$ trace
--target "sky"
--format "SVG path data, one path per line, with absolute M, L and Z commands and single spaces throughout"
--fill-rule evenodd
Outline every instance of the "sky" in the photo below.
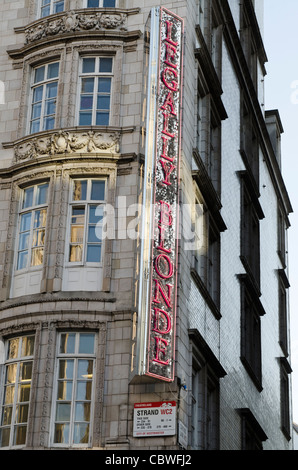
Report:
M 289 243 L 290 293 L 291 365 L 293 370 L 292 377 L 293 417 L 294 422 L 298 424 L 298 308 L 296 307 L 298 299 L 298 169 L 298 30 L 297 26 L 298 14 L 298 0 L 265 0 L 264 21 L 264 43 L 268 59 L 266 66 L 267 74 L 265 81 L 265 110 L 278 109 L 280 114 L 284 130 L 282 137 L 282 173 L 290 197 L 294 212 L 290 217 L 291 227 L 288 234 Z

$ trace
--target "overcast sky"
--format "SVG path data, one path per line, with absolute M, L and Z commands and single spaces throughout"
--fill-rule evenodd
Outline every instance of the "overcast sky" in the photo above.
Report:
M 295 214 L 290 216 L 291 228 L 289 232 L 290 280 L 291 344 L 292 354 L 291 363 L 293 371 L 292 377 L 293 383 L 293 419 L 298 424 L 298 310 L 296 306 L 298 299 L 298 178 L 298 31 L 297 27 L 298 13 L 298 0 L 283 0 L 282 4 L 279 0 L 265 0 L 265 36 L 264 41 L 268 59 L 266 66 L 267 72 L 265 83 L 265 110 L 274 109 L 279 110 L 284 129 L 284 133 L 282 137 L 282 171 Z

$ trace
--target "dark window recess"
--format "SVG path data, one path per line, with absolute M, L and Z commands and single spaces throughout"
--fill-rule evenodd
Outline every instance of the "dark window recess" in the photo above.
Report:
M 251 411 L 247 408 L 243 408 L 237 410 L 241 418 L 241 438 L 242 436 L 241 450 L 252 451 L 263 450 L 263 442 L 269 439 L 258 422 Z

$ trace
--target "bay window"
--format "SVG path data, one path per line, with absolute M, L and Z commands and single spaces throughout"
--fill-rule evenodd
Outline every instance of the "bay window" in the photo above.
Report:
M 33 133 L 45 130 L 50 130 L 54 128 L 55 124 L 56 110 L 56 106 L 58 90 L 59 62 L 52 62 L 54 63 L 44 64 L 33 69 L 33 77 L 31 87 L 30 132 Z
M 6 345 L 6 354 L 5 369 L 2 405 L 1 410 L 0 443 L 1 448 L 7 447 L 8 448 L 20 446 L 24 446 L 26 443 L 27 430 L 29 414 L 29 409 L 33 364 L 34 342 L 34 335 L 28 335 L 26 336 L 16 337 L 9 339 Z
M 83 57 L 80 66 L 80 86 L 79 109 L 79 125 L 84 126 L 97 125 L 108 126 L 110 121 L 111 90 L 112 84 L 112 75 L 113 59 L 109 57 Z
M 105 193 L 105 181 L 96 179 L 84 180 L 73 180 L 70 212 L 70 233 L 68 259 L 68 263 L 78 263 L 82 264 L 89 263 L 100 263 L 102 259 L 102 228 Z
M 45 238 L 46 230 L 47 213 L 48 183 L 43 183 L 24 189 L 23 194 L 22 206 L 19 217 L 19 226 L 18 245 L 16 267 L 16 271 L 18 271 L 43 264 Z
M 95 364 L 95 351 L 96 337 L 94 333 L 84 332 L 62 332 L 59 336 L 57 361 L 56 362 L 56 375 L 55 398 L 53 422 L 53 435 L 52 440 L 54 445 L 65 446 L 89 446 L 91 437 L 91 424 L 93 391 Z

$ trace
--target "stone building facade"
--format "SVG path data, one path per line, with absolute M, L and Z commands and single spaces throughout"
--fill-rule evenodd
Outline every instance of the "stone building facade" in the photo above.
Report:
M 262 37 L 262 1 L 210 0 L 165 1 L 99 0 L 2 0 L 0 7 L 0 111 L 0 365 L 0 448 L 5 449 L 144 449 L 243 450 L 247 449 L 284 450 L 292 449 L 291 402 L 291 368 L 289 355 L 287 230 L 292 209 L 281 173 L 280 139 L 283 130 L 277 110 L 264 111 L 265 52 Z M 136 211 L 146 185 L 146 131 L 148 56 L 150 49 L 145 29 L 160 6 L 184 20 L 180 121 L 181 131 L 179 202 L 192 210 L 182 213 L 177 250 L 177 277 L 175 333 L 172 359 L 176 371 L 170 381 L 141 372 L 140 324 L 143 320 L 139 305 L 142 252 L 140 229 L 144 214 Z M 172 83 L 176 83 L 176 43 L 168 30 L 167 62 L 172 69 Z M 150 409 L 159 414 L 162 407 L 175 419 L 151 421 Z M 162 363 L 168 341 L 159 338 L 158 363 Z M 174 116 L 174 104 L 170 95 L 166 105 Z M 158 315 L 168 318 L 164 309 Z

